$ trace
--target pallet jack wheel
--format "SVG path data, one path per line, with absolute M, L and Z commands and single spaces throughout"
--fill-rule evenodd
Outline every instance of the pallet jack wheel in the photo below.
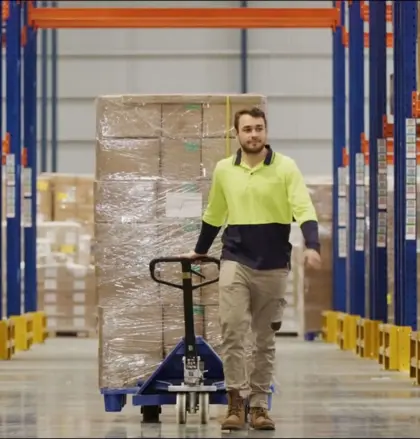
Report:
M 187 395 L 184 393 L 179 393 L 177 394 L 176 403 L 176 416 L 177 424 L 186 424 L 187 416 Z
M 143 416 L 143 418 L 142 422 L 145 423 L 158 423 L 161 411 L 161 407 L 156 405 L 153 405 L 149 406 L 142 406 L 141 408 L 141 412 Z
M 199 411 L 200 423 L 203 424 L 208 424 L 209 420 L 210 413 L 209 412 L 210 409 L 209 404 L 209 394 L 207 393 L 200 393 L 199 396 Z

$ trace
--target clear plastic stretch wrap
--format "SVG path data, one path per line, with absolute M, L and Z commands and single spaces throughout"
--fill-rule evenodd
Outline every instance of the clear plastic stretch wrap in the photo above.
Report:
M 322 330 L 322 312 L 332 308 L 332 286 L 333 275 L 332 271 L 333 257 L 333 248 L 332 235 L 333 231 L 332 222 L 332 182 L 330 178 L 318 177 L 320 178 L 312 178 L 306 182 L 318 216 L 322 259 L 322 265 L 320 270 L 303 269 L 304 281 L 304 333 Z
M 95 256 L 100 345 L 99 360 L 99 386 L 111 388 L 130 387 L 147 378 L 184 335 L 182 291 L 152 282 L 148 264 L 154 257 L 178 255 L 194 248 L 200 228 L 202 214 L 206 204 L 213 170 L 216 162 L 235 152 L 237 147 L 234 143 L 233 116 L 237 110 L 256 106 L 265 109 L 265 98 L 259 95 L 215 96 L 196 95 L 104 96 L 97 99 L 97 139 L 95 195 Z M 194 291 L 194 313 L 196 334 L 204 336 L 217 352 L 219 346 L 218 303 L 217 283 Z M 161 264 L 158 274 L 163 279 L 181 284 L 180 264 Z M 209 265 L 197 266 L 209 280 L 218 276 L 217 269 Z M 221 249 L 220 234 L 209 253 L 218 257 Z M 198 276 L 194 281 L 202 283 Z

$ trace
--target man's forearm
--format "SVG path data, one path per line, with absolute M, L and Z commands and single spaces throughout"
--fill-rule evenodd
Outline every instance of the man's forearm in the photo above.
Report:
M 320 245 L 319 234 L 318 223 L 317 221 L 309 220 L 301 224 L 301 228 L 305 243 L 306 248 L 316 250 L 320 254 Z
M 202 224 L 200 234 L 194 251 L 198 254 L 207 254 L 209 250 L 221 228 L 219 227 L 213 226 L 203 221 Z

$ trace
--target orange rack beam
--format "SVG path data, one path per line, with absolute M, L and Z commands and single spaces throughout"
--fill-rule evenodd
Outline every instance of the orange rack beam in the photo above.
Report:
M 349 34 L 346 28 L 344 27 L 343 26 L 342 39 L 343 43 L 345 47 L 349 47 Z M 387 33 L 386 36 L 386 47 L 388 48 L 392 48 L 393 46 L 393 34 L 391 33 Z M 365 32 L 364 35 L 364 47 L 369 49 L 370 45 L 369 36 L 369 32 Z
M 240 29 L 247 28 L 335 28 L 339 22 L 339 8 L 199 8 L 29 8 L 29 23 L 35 27 L 56 29 L 61 28 L 236 28 Z
M 369 4 L 365 1 L 361 1 L 361 14 L 364 21 L 369 21 Z M 387 4 L 386 7 L 386 21 L 388 22 L 392 22 L 393 16 L 393 11 L 392 4 Z M 386 0 L 382 0 L 380 1 L 384 1 Z

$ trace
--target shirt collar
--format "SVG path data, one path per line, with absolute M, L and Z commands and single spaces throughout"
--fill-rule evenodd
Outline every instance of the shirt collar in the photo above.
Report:
M 269 144 L 268 144 L 264 146 L 267 150 L 267 154 L 264 160 L 264 165 L 268 166 L 269 165 L 273 162 L 274 156 L 274 152 Z M 234 157 L 234 165 L 238 167 L 241 163 L 242 157 L 242 152 L 241 148 L 239 148 L 236 153 Z

